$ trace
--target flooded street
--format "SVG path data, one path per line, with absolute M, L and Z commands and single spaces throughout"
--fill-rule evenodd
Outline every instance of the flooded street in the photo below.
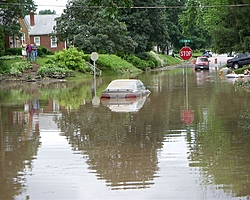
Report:
M 121 77 L 96 77 L 96 88 L 93 88 L 93 80 L 47 84 L 30 83 L 24 87 L 19 84 L 13 85 L 0 85 L 0 199 L 6 200 L 13 199 L 17 200 L 56 199 L 175 199 L 179 200 L 188 199 L 196 200 L 219 199 L 250 199 L 250 108 L 249 104 L 250 92 L 235 86 L 235 80 L 220 76 L 218 71 L 214 69 L 207 71 L 194 71 L 190 68 L 180 68 L 167 71 L 156 71 L 139 75 L 140 80 L 146 85 L 150 87 L 151 94 L 146 98 L 127 107 L 114 105 L 109 107 L 105 102 L 99 102 L 99 97 L 110 81 Z

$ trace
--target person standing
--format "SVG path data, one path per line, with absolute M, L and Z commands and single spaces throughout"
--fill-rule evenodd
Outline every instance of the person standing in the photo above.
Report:
M 32 45 L 33 55 L 33 61 L 36 61 L 37 60 L 38 52 L 37 50 L 38 48 L 35 42 L 33 46 Z
M 26 48 L 27 44 L 26 46 L 26 41 L 23 41 L 23 43 L 21 47 L 22 47 L 22 59 L 25 60 L 26 59 L 27 51 L 26 53 Z
M 32 45 L 29 43 L 31 42 L 29 42 L 26 48 L 27 56 L 27 61 L 32 61 L 32 56 L 33 58 L 32 51 Z

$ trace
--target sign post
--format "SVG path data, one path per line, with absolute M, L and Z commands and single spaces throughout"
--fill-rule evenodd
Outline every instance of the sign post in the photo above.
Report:
M 99 98 L 96 96 L 96 66 L 95 62 L 98 60 L 98 56 L 99 57 L 97 52 L 92 52 L 91 55 L 91 60 L 95 61 L 94 62 L 94 98 L 92 100 L 92 104 L 95 106 L 99 106 L 100 102 Z
M 186 66 L 186 105 L 187 109 L 183 111 L 182 112 L 182 119 L 185 124 L 191 124 L 193 122 L 194 118 L 194 112 L 192 110 L 188 110 L 188 87 L 187 70 L 187 64 Z M 187 61 L 188 60 L 192 57 L 192 49 L 190 47 L 186 46 L 185 46 L 181 48 L 180 52 L 180 56 L 183 60 Z
M 184 60 L 189 60 L 192 56 L 192 49 L 189 47 L 187 46 L 185 46 L 181 48 L 180 53 L 180 57 Z

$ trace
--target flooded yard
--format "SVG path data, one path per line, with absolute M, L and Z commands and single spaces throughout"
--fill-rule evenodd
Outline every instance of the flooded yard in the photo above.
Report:
M 249 105 L 250 93 L 240 87 L 235 87 L 235 79 L 228 79 L 224 76 L 219 76 L 219 72 L 213 69 L 209 71 L 194 71 L 189 68 L 186 75 L 185 67 L 166 71 L 149 72 L 138 76 L 146 86 L 150 86 L 151 94 L 145 99 L 132 105 L 128 108 L 119 106 L 110 108 L 99 99 L 101 92 L 115 77 L 97 77 L 95 85 L 92 80 L 76 82 L 66 82 L 49 84 L 29 83 L 25 87 L 19 84 L 13 85 L 0 84 L 0 185 L 0 199 L 6 200 L 13 199 L 19 200 L 54 199 L 198 199 L 250 199 L 250 109 Z

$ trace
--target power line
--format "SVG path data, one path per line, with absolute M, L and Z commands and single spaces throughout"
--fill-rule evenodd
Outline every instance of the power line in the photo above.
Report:
M 141 6 L 123 7 L 116 7 L 119 9 L 164 9 L 181 8 L 210 8 L 227 7 L 246 7 L 250 6 L 250 4 L 222 4 L 218 5 L 205 5 L 191 6 L 187 5 L 173 6 Z M 103 8 L 102 6 L 73 6 L 71 7 L 87 8 L 92 9 L 96 9 Z M 35 6 L 46 7 L 65 7 L 65 5 L 50 5 L 52 4 L 46 5 L 39 5 L 39 4 Z M 0 2 L 0 5 L 10 5 L 8 4 L 15 5 L 26 5 L 28 4 L 20 3 L 10 3 Z

